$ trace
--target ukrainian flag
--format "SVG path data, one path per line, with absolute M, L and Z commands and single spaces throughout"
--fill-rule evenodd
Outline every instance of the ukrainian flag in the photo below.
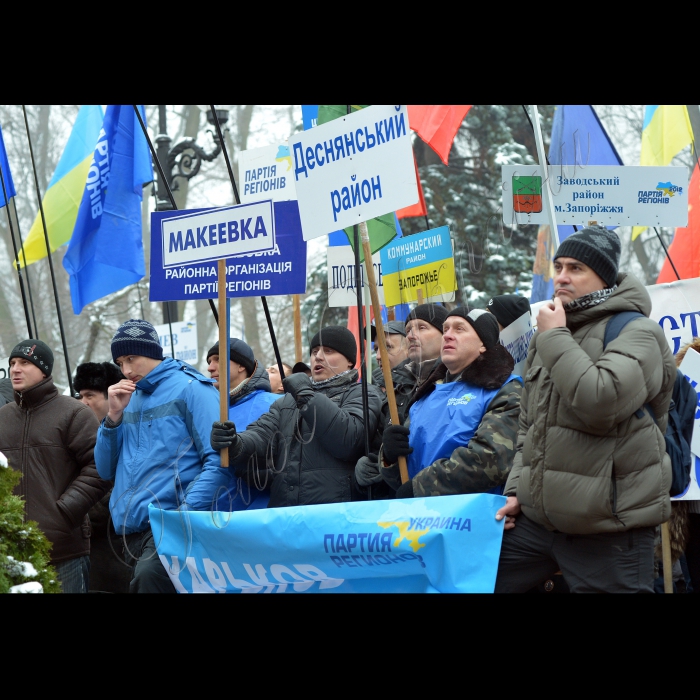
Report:
M 42 201 L 50 245 L 52 252 L 69 241 L 72 235 L 86 183 L 87 175 L 103 123 L 104 115 L 101 105 L 82 105 L 67 143 Z M 41 216 L 39 211 L 24 243 L 25 266 L 47 257 L 46 244 Z
M 676 155 L 693 141 L 692 130 L 688 113 L 685 105 L 646 105 L 643 127 L 640 165 L 667 166 Z M 632 234 L 633 241 L 648 227 L 644 226 L 634 226 Z

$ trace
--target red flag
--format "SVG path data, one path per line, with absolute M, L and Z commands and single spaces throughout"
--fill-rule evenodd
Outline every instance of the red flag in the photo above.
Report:
M 690 181 L 688 193 L 688 226 L 676 228 L 675 234 L 668 251 L 681 279 L 700 277 L 700 167 L 696 164 Z M 664 261 L 661 271 L 657 279 L 657 284 L 676 281 L 677 277 L 667 257 Z
M 419 202 L 396 211 L 396 215 L 400 219 L 408 217 L 427 216 L 427 208 L 421 183 L 414 154 L 414 163 L 416 175 L 416 181 L 418 186 Z
M 407 105 L 409 125 L 414 132 L 436 152 L 446 166 L 450 151 L 457 132 L 462 122 L 472 105 Z

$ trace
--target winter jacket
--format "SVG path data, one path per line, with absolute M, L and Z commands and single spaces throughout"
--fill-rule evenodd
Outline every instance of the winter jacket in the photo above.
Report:
M 516 495 L 524 515 L 547 528 L 570 534 L 591 534 L 622 531 L 633 528 L 657 525 L 669 519 L 671 470 L 663 436 L 676 373 L 675 362 L 659 324 L 643 317 L 629 322 L 603 352 L 604 329 L 611 316 L 622 311 L 636 310 L 648 316 L 652 307 L 646 289 L 632 275 L 618 275 L 618 288 L 601 304 L 566 314 L 567 327 L 551 329 L 533 336 L 526 361 L 517 450 L 513 468 L 506 485 L 505 495 Z M 659 421 L 657 425 L 648 412 L 637 410 L 648 403 Z
M 228 484 L 229 470 L 221 467 L 219 454 L 210 446 L 211 424 L 219 419 L 219 397 L 211 379 L 205 377 L 188 364 L 168 357 L 138 382 L 119 424 L 115 427 L 108 427 L 105 419 L 99 428 L 95 453 L 97 468 L 102 477 L 115 481 L 110 503 L 110 509 L 115 528 L 120 535 L 144 531 L 149 526 L 147 506 L 151 503 L 164 510 L 173 510 L 182 507 L 193 510 L 213 510 L 216 498 Z
M 0 408 L 0 448 L 13 468 L 22 472 L 22 479 L 14 492 L 26 501 L 26 518 L 37 522 L 39 526 L 53 546 L 50 555 L 54 563 L 90 554 L 90 523 L 87 512 L 112 486 L 100 478 L 96 468 L 93 454 L 98 423 L 92 411 L 74 398 L 59 394 L 51 376 L 23 392 L 14 392 L 15 401 Z
M 358 458 L 365 452 L 365 438 L 362 402 L 362 387 L 357 381 L 357 371 L 348 373 L 346 381 L 337 386 L 314 387 L 316 393 L 301 410 L 290 394 L 286 394 L 270 406 L 270 410 L 253 423 L 242 434 L 239 450 L 231 456 L 231 465 L 251 484 L 255 478 L 264 484 L 266 479 L 271 481 L 271 496 L 269 507 L 275 507 L 344 502 L 363 499 L 353 487 L 354 468 Z M 372 385 L 368 385 L 369 430 L 373 439 L 383 400 L 381 392 Z
M 272 404 L 283 396 L 271 393 L 271 387 L 266 369 L 257 362 L 253 373 L 238 391 L 232 392 L 229 399 L 229 418 L 235 425 L 239 432 L 244 431 L 248 425 L 259 418 L 262 414 L 267 412 Z M 253 484 L 249 484 L 235 475 L 235 471 L 230 469 L 229 485 L 226 493 L 217 500 L 216 510 L 229 512 L 266 507 L 269 500 L 269 486 L 264 489 L 257 489 Z
M 500 491 L 507 479 L 514 458 L 523 379 L 511 374 L 514 364 L 512 356 L 499 344 L 490 349 L 463 370 L 458 379 L 446 384 L 447 367 L 441 362 L 418 391 L 406 424 L 410 429 L 409 443 L 414 449 L 407 462 L 415 496 L 437 496 Z M 384 466 L 381 454 L 382 473 L 386 481 L 398 487 L 400 483 L 397 465 Z

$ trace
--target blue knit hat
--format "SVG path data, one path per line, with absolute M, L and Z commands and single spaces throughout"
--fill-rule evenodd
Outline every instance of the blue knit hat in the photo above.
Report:
M 111 341 L 111 350 L 114 362 L 119 357 L 130 355 L 141 356 L 163 361 L 163 349 L 160 343 L 158 334 L 154 326 L 146 321 L 137 319 L 131 319 L 119 327 Z

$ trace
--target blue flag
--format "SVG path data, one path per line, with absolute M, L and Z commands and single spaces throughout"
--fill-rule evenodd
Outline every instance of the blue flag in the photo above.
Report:
M 71 296 L 74 313 L 79 314 L 85 305 L 139 281 L 146 274 L 142 238 L 141 206 L 143 185 L 154 180 L 150 152 L 133 107 L 129 105 L 108 105 L 89 171 L 76 223 L 63 263 L 70 277 Z M 140 113 L 145 122 L 145 109 L 140 105 Z
M 0 129 L 0 202 L 0 208 L 5 206 L 7 202 L 5 196 L 6 195 L 8 199 L 15 196 L 16 193 L 10 169 L 1 128 Z
M 548 160 L 551 165 L 564 165 L 578 169 L 591 165 L 623 165 L 622 160 L 591 105 L 556 105 L 555 110 Z M 551 299 L 553 292 L 553 284 L 551 276 L 551 260 L 555 251 L 551 250 L 551 239 L 548 234 L 549 226 L 540 226 L 530 303 Z M 575 231 L 572 225 L 557 226 L 560 243 Z

